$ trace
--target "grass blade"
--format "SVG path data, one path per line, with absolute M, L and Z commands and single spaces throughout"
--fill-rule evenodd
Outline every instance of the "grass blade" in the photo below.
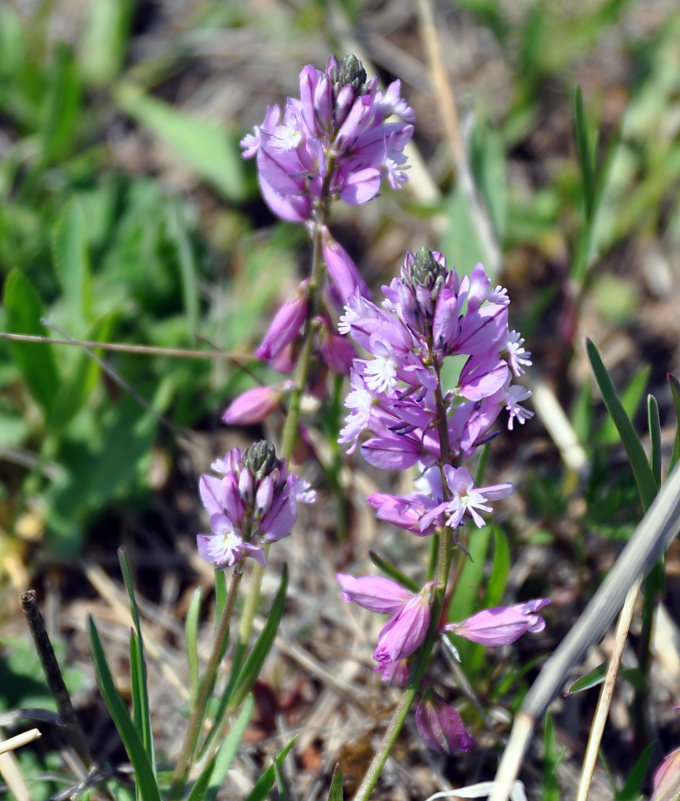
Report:
M 202 590 L 200 586 L 194 590 L 188 610 L 185 623 L 185 631 L 186 653 L 189 672 L 191 701 L 195 701 L 198 695 L 199 681 L 199 661 L 197 647 L 197 643 L 198 621 L 200 612 L 202 597 Z
M 343 778 L 339 763 L 335 767 L 332 778 L 328 799 L 328 801 L 344 801 L 343 784 Z
M 186 801 L 210 801 L 216 797 L 218 791 L 224 782 L 229 769 L 237 752 L 249 723 L 254 709 L 254 702 L 253 695 L 248 695 L 238 716 L 215 756 L 209 760 L 208 766 L 204 769 L 189 795 Z
M 7 346 L 13 362 L 17 366 L 28 389 L 35 400 L 49 417 L 59 388 L 60 380 L 55 359 L 51 345 L 36 345 L 20 342 L 9 342 Z M 44 314 L 43 304 L 37 292 L 29 280 L 18 269 L 14 269 L 6 279 L 4 291 L 4 302 L 8 329 L 13 333 L 17 333 L 47 337 L 50 333 L 40 321 Z
M 680 383 L 676 377 L 672 374 L 668 372 L 667 377 L 676 413 L 676 433 L 669 468 L 670 473 L 680 457 Z
M 285 602 L 288 580 L 288 573 L 287 566 L 284 566 L 281 582 L 265 625 L 246 661 L 240 674 L 239 679 L 229 704 L 231 710 L 237 709 L 249 692 L 259 675 L 263 664 L 273 644 L 282 615 Z
M 131 609 L 134 625 L 134 634 L 131 640 L 131 673 L 134 721 L 142 738 L 143 743 L 150 760 L 155 775 L 156 771 L 155 760 L 155 753 L 148 693 L 147 673 L 139 611 L 135 594 L 132 572 L 125 548 L 120 547 L 118 551 L 119 560 L 126 588 L 130 599 Z
M 650 465 L 658 487 L 661 483 L 661 431 L 659 410 L 658 403 L 653 395 L 648 395 L 648 424 L 650 435 L 651 448 L 650 449 Z
M 378 554 L 373 551 L 369 551 L 369 557 L 376 566 L 388 576 L 396 581 L 404 587 L 416 593 L 420 591 L 421 586 L 411 579 L 405 576 L 399 569 L 382 559 Z
M 88 622 L 88 628 L 90 652 L 93 661 L 98 685 L 103 698 L 113 719 L 134 770 L 135 779 L 143 801 L 160 801 L 160 796 L 152 765 L 139 734 L 132 721 L 126 706 L 116 688 L 109 668 L 104 653 L 94 621 L 90 615 Z
M 269 793 L 274 784 L 276 777 L 274 767 L 270 765 L 259 778 L 250 794 L 246 797 L 245 801 L 264 801 Z M 296 738 L 293 738 L 280 753 L 276 758 L 280 761 L 285 758 L 292 747 Z
M 607 408 L 615 424 L 628 455 L 638 488 L 644 509 L 648 509 L 657 493 L 658 485 L 648 462 L 640 440 L 614 388 L 613 384 L 596 348 L 592 341 L 587 340 L 586 347 L 593 371 Z

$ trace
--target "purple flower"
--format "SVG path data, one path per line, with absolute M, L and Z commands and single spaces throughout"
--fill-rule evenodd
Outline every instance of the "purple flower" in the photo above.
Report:
M 264 122 L 241 141 L 244 158 L 256 157 L 261 191 L 272 212 L 283 219 L 294 222 L 304 222 L 310 219 L 316 202 L 336 197 L 351 205 L 364 204 L 378 193 L 383 177 L 397 189 L 405 179 L 403 149 L 413 134 L 413 112 L 400 97 L 400 84 L 397 80 L 382 93 L 375 78 L 368 81 L 360 62 L 353 56 L 346 56 L 340 64 L 331 56 L 324 73 L 307 64 L 300 73 L 300 99 L 287 98 L 283 114 L 278 106 L 268 107 Z M 386 122 L 391 115 L 399 116 L 404 122 Z
M 474 746 L 474 741 L 466 731 L 461 717 L 454 707 L 445 702 L 443 698 L 436 693 L 429 691 L 427 699 L 420 699 L 416 708 L 415 717 L 417 728 L 422 738 L 428 747 L 441 753 L 453 754 L 460 751 L 466 752 Z
M 508 410 L 510 429 L 515 419 L 522 422 L 532 414 L 519 404 L 529 396 L 528 390 L 511 384 L 512 378 L 529 362 L 518 333 L 508 331 L 508 296 L 502 288 L 493 288 L 481 265 L 477 265 L 470 275 L 459 278 L 456 272 L 448 270 L 443 254 L 422 248 L 417 254 L 407 253 L 400 275 L 384 288 L 385 299 L 381 308 L 356 292 L 349 299 L 337 330 L 349 334 L 370 357 L 354 359 L 351 375 L 351 391 L 344 402 L 349 412 L 339 438 L 353 450 L 362 436 L 368 434 L 360 449 L 368 462 L 383 469 L 402 470 L 420 461 L 426 467 L 442 460 L 441 402 L 446 411 L 446 462 L 468 458 L 494 435 L 493 428 L 502 409 Z M 467 356 L 453 386 L 442 386 L 442 375 L 456 375 L 443 369 L 448 356 Z M 469 494 L 468 513 L 478 525 L 484 524 L 477 510 L 482 499 Z M 450 516 L 454 522 L 459 514 L 452 506 Z M 492 494 L 507 488 L 486 488 Z
M 451 499 L 443 502 L 432 509 L 423 516 L 421 523 L 424 527 L 428 527 L 435 518 L 443 513 L 448 514 L 446 524 L 452 528 L 457 528 L 461 524 L 466 516 L 470 517 L 480 529 L 486 524 L 479 511 L 492 512 L 491 506 L 484 502 L 507 497 L 512 491 L 512 485 L 507 483 L 478 488 L 474 484 L 474 479 L 466 467 L 454 468 L 446 464 L 443 469 L 447 485 L 452 495 Z
M 409 656 L 417 650 L 425 639 L 430 621 L 429 590 L 436 582 L 428 582 L 419 593 L 415 594 L 391 579 L 369 576 L 355 578 L 346 574 L 338 573 L 336 577 L 341 585 L 343 601 L 354 602 L 363 607 L 374 611 L 393 615 L 380 633 L 377 646 L 373 656 L 378 663 L 396 662 Z
M 200 497 L 210 517 L 211 534 L 198 534 L 197 541 L 199 555 L 219 569 L 241 564 L 248 555 L 265 564 L 264 544 L 275 541 L 288 535 L 296 519 L 296 503 L 312 503 L 315 499 L 315 492 L 309 488 L 309 484 L 294 474 L 287 474 L 284 460 L 277 459 L 273 446 L 262 440 L 247 448 L 244 454 L 238 447 L 229 451 L 223 459 L 214 461 L 212 468 L 223 477 L 204 474 L 199 481 Z
M 500 606 L 478 612 L 460 623 L 449 623 L 443 627 L 443 631 L 450 631 L 471 641 L 489 646 L 495 646 L 513 643 L 526 632 L 536 633 L 542 631 L 545 627 L 545 620 L 536 613 L 545 606 L 550 603 L 549 599 L 544 598 L 532 600 L 508 607 Z
M 270 361 L 276 358 L 283 349 L 296 339 L 307 316 L 308 300 L 308 289 L 309 281 L 305 280 L 301 284 L 295 296 L 284 303 L 282 307 L 277 312 L 261 345 L 256 349 L 255 353 L 258 358 Z
M 327 227 L 322 226 L 322 255 L 327 268 L 331 290 L 331 296 L 339 308 L 343 308 L 357 291 L 364 297 L 370 297 L 370 291 L 353 261 L 343 247 L 335 240 Z

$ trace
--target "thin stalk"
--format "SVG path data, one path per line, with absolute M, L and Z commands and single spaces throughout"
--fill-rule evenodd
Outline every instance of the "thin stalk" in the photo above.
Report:
M 374 756 L 354 797 L 354 801 L 367 801 L 379 778 L 419 690 L 433 650 L 439 636 L 440 621 L 445 605 L 447 586 L 453 551 L 453 530 L 447 526 L 440 533 L 437 539 L 437 552 L 434 578 L 437 582 L 431 607 L 430 627 L 426 639 L 418 651 L 410 674 L 408 683 L 387 727 L 380 745 Z M 437 368 L 438 385 L 435 391 L 437 410 L 437 425 L 440 439 L 441 465 L 448 463 L 450 456 L 450 450 L 445 402 L 441 390 L 439 371 Z M 439 467 L 442 471 L 442 484 L 445 499 L 450 498 L 450 492 L 443 473 L 443 467 Z
M 188 725 L 184 743 L 174 771 L 169 795 L 169 799 L 176 799 L 184 787 L 187 780 L 204 720 L 207 707 L 215 685 L 222 651 L 222 642 L 229 637 L 230 619 L 242 574 L 241 570 L 235 570 L 233 574 L 222 616 L 215 637 L 213 646 L 200 687 L 199 694 Z

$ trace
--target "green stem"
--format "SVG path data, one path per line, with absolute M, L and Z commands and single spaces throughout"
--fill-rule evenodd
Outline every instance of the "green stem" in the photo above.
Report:
M 322 220 L 316 221 L 313 237 L 313 247 L 311 273 L 310 277 L 308 310 L 302 347 L 298 359 L 295 377 L 295 386 L 291 393 L 289 405 L 282 435 L 281 454 L 287 461 L 291 458 L 297 436 L 300 412 L 301 399 L 306 385 L 311 363 L 315 333 L 313 319 L 316 313 L 318 304 L 318 298 L 323 279 L 324 265 L 321 256 Z
M 316 313 L 320 291 L 324 276 L 324 266 L 321 256 L 322 227 L 325 216 L 319 211 L 313 235 L 313 247 L 309 293 L 308 313 L 305 325 L 303 342 L 299 356 L 295 377 L 295 386 L 291 393 L 288 410 L 282 434 L 280 454 L 289 464 L 297 437 L 300 413 L 301 398 L 306 385 L 312 358 L 315 333 L 313 322 Z M 254 567 L 239 625 L 239 643 L 245 647 L 251 635 L 254 619 L 259 603 L 264 567 L 257 562 Z
M 446 526 L 437 537 L 437 551 L 434 577 L 437 583 L 431 607 L 431 616 L 428 634 L 423 644 L 417 652 L 411 670 L 408 683 L 387 727 L 380 745 L 374 756 L 354 797 L 354 801 L 367 801 L 379 778 L 419 690 L 433 650 L 439 636 L 440 621 L 445 604 L 448 579 L 451 565 L 453 549 L 453 530 Z M 450 450 L 445 402 L 442 394 L 439 371 L 436 367 L 438 385 L 435 393 L 437 409 L 437 423 L 440 440 L 442 481 L 444 498 L 449 500 L 450 494 L 443 471 L 443 465 L 450 461 Z
M 204 720 L 207 707 L 215 685 L 224 640 L 229 638 L 230 619 L 242 574 L 241 570 L 234 570 L 227 598 L 211 652 L 201 684 L 198 697 L 190 718 L 185 739 L 173 776 L 169 796 L 171 800 L 178 797 L 186 783 Z

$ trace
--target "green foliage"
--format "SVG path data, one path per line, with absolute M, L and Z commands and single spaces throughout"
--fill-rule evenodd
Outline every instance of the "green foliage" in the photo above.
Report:
M 552 716 L 549 712 L 545 717 L 544 734 L 544 750 L 543 781 L 542 786 L 541 801 L 558 801 L 561 797 L 561 792 L 557 778 L 557 770 L 566 753 L 566 747 L 558 750 L 555 733 L 555 729 Z
M 88 624 L 90 651 L 94 665 L 98 686 L 119 733 L 134 769 L 135 782 L 142 801 L 160 801 L 160 796 L 155 776 L 155 771 L 139 732 L 134 724 L 122 699 L 115 686 L 94 622 L 90 616 Z
M 196 118 L 179 111 L 157 99 L 145 94 L 136 86 L 123 84 L 118 87 L 116 98 L 122 109 L 135 118 L 168 143 L 197 175 L 212 185 L 227 199 L 234 201 L 242 200 L 249 194 L 245 178 L 245 170 L 238 145 L 239 135 L 234 131 L 230 131 L 220 125 Z

